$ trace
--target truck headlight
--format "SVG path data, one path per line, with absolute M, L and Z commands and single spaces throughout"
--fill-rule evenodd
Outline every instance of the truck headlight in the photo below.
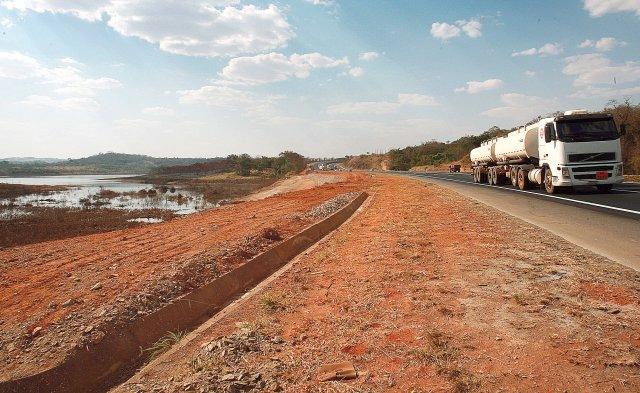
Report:
M 567 167 L 562 167 L 561 171 L 563 179 L 564 178 L 570 178 L 570 169 Z
M 623 164 L 621 163 L 616 165 L 615 174 L 617 176 L 622 176 L 623 174 Z

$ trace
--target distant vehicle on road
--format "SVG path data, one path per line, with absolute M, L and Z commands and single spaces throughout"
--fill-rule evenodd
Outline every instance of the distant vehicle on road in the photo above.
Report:
M 449 168 L 449 172 L 452 173 L 456 172 L 460 172 L 461 168 L 461 165 L 459 164 L 450 164 Z
M 600 192 L 610 192 L 614 184 L 623 182 L 623 168 L 620 143 L 620 135 L 625 134 L 626 128 L 623 123 L 618 131 L 611 114 L 589 113 L 584 110 L 573 110 L 552 118 L 545 118 L 526 125 L 502 137 L 495 138 L 482 142 L 481 146 L 472 150 L 470 156 L 472 163 L 474 182 L 495 185 L 509 183 L 523 190 L 532 184 L 543 185 L 547 193 L 552 194 L 578 186 L 596 186 Z

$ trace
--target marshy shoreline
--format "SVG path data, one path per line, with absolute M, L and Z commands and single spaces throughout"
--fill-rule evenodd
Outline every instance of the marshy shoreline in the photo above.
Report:
M 221 203 L 245 196 L 274 183 L 276 178 L 258 175 L 243 177 L 230 173 L 211 175 L 144 175 L 128 177 L 109 177 L 110 182 L 101 186 L 87 186 L 74 184 L 62 185 L 0 184 L 0 248 L 7 248 L 42 242 L 131 228 L 175 219 L 186 215 L 216 207 Z M 64 182 L 63 176 L 59 181 Z

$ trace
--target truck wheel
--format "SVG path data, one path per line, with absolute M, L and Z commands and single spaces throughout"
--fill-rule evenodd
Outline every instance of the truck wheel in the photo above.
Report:
M 612 191 L 613 185 L 611 184 L 603 184 L 601 185 L 596 185 L 598 192 L 604 193 L 608 193 Z
M 478 168 L 474 168 L 473 171 L 473 181 L 474 183 L 478 183 L 480 182 L 479 175 L 479 170 Z
M 510 177 L 512 185 L 512 186 L 516 187 L 518 184 L 518 170 L 514 168 L 513 167 L 510 171 Z
M 528 186 L 528 181 L 527 174 L 523 169 L 519 169 L 517 172 L 517 186 L 520 190 L 524 190 L 529 187 Z
M 548 194 L 553 194 L 557 192 L 557 187 L 554 186 L 552 182 L 552 173 L 550 169 L 546 167 L 545 171 L 544 180 L 544 185 L 545 189 Z
M 494 173 L 493 168 L 490 168 L 488 171 L 487 178 L 488 176 L 488 184 L 490 185 L 494 185 Z

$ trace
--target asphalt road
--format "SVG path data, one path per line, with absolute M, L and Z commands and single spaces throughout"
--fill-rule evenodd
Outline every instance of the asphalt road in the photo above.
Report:
M 522 191 L 510 185 L 490 186 L 486 184 L 479 184 L 473 183 L 472 175 L 467 173 L 414 173 L 406 172 L 411 176 L 440 179 L 460 183 L 465 183 L 477 187 L 492 188 L 499 192 L 518 193 L 528 197 L 543 198 L 558 202 L 602 211 L 620 215 L 640 220 L 640 183 L 624 183 L 616 185 L 610 194 L 598 193 L 595 187 L 582 187 L 574 189 L 572 192 L 559 194 L 548 195 L 545 191 L 538 188 L 532 188 Z
M 640 184 L 626 183 L 616 186 L 610 194 L 599 194 L 587 188 L 577 190 L 570 194 L 549 195 L 537 189 L 522 191 L 510 186 L 492 186 L 473 183 L 471 175 L 462 173 L 420 173 L 402 172 L 403 175 L 442 185 L 464 195 L 549 231 L 573 243 L 604 256 L 612 260 L 640 271 Z

